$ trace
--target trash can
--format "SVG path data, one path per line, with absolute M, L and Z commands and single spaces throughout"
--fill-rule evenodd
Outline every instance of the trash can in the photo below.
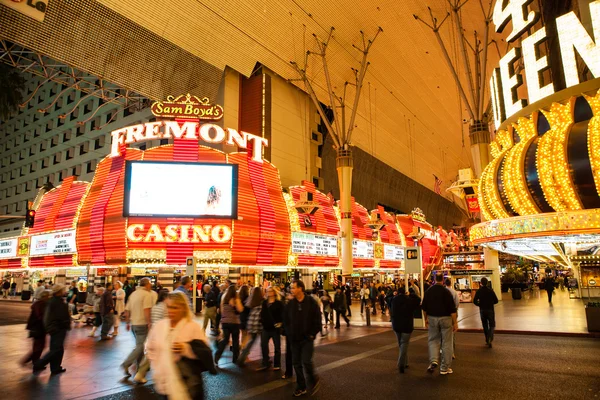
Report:
M 512 298 L 515 300 L 520 300 L 522 297 L 522 292 L 521 288 L 512 288 L 511 290 L 512 294 Z
M 21 293 L 21 300 L 26 301 L 30 300 L 31 298 L 31 291 L 29 290 L 23 290 Z

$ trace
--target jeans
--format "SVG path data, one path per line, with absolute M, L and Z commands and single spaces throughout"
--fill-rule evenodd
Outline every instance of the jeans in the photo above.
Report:
M 340 314 L 346 322 L 349 323 L 349 319 L 346 317 L 345 310 L 335 310 L 336 314 L 336 328 L 340 326 Z
M 269 340 L 273 339 L 274 349 L 274 367 L 277 368 L 281 367 L 281 339 L 279 330 L 276 329 L 271 331 L 263 330 L 261 334 L 262 361 L 262 365 L 267 368 L 270 364 L 269 353 Z
M 141 362 L 144 356 L 144 344 L 146 340 L 148 333 L 148 325 L 134 325 L 130 328 L 135 338 L 136 342 L 135 348 L 133 350 L 122 364 L 123 367 L 128 368 L 134 363 L 138 364 L 138 369 Z
M 366 299 L 362 299 L 360 300 L 361 304 L 361 314 L 363 313 L 364 309 L 365 308 L 366 308 L 368 300 Z
M 452 361 L 452 343 L 453 327 L 452 318 L 449 316 L 440 317 L 428 316 L 428 321 L 429 325 L 428 334 L 429 359 L 430 363 L 438 362 L 441 346 L 442 358 L 440 367 L 441 371 L 446 371 L 451 367 Z
M 215 354 L 215 363 L 217 363 L 221 356 L 226 346 L 228 345 L 230 337 L 231 337 L 233 348 L 233 362 L 236 363 L 239 355 L 239 346 L 240 324 L 234 324 L 222 323 L 223 333 L 223 339 L 219 342 L 217 350 Z
M 238 364 L 243 365 L 245 362 L 247 358 L 252 347 L 258 338 L 259 340 L 261 336 L 261 333 L 247 333 L 250 337 L 250 339 L 242 350 L 238 360 Z
M 480 309 L 480 315 L 486 340 L 486 343 L 493 341 L 494 332 L 495 326 L 495 314 L 494 309 Z
M 111 312 L 109 312 L 109 313 L 103 316 L 102 315 L 102 320 L 101 337 L 103 338 L 107 337 L 110 331 L 111 327 L 115 326 L 114 325 L 114 319 L 115 315 Z
M 553 290 L 547 290 L 548 300 L 549 303 L 553 302 L 552 301 Z
M 292 357 L 295 373 L 296 371 L 296 385 L 298 390 L 306 390 L 307 386 L 307 379 L 312 386 L 316 385 L 317 379 L 315 374 L 313 361 L 314 345 L 313 340 L 306 340 L 299 342 L 291 342 L 292 348 Z
M 37 368 L 41 368 L 50 363 L 51 372 L 60 371 L 64 353 L 64 342 L 66 337 L 67 331 L 65 330 L 61 330 L 57 332 L 50 335 L 50 340 L 49 351 L 33 366 Z
M 205 308 L 204 313 L 203 329 L 206 330 L 208 326 L 208 323 L 210 320 L 212 329 L 216 331 L 217 329 L 216 314 L 217 314 L 216 310 L 216 306 L 212 306 L 214 307 L 209 307 Z
M 372 314 L 375 315 L 376 315 L 376 299 L 371 299 L 372 310 Z
M 411 333 L 407 333 L 395 332 L 397 339 L 400 351 L 397 366 L 399 368 L 405 368 L 408 364 L 408 349 Z

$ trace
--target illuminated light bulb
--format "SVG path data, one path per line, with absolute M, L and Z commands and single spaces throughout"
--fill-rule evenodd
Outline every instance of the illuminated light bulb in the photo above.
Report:
M 509 150 L 506 155 L 502 174 L 504 185 L 504 189 L 512 209 L 519 215 L 528 215 L 540 213 L 532 198 L 527 186 L 524 169 L 525 153 L 531 143 L 537 136 L 535 127 L 534 118 L 530 119 L 526 118 L 519 118 L 517 124 L 513 124 L 513 128 L 517 131 L 520 141 Z
M 479 191 L 480 197 L 485 206 L 482 209 L 482 213 L 485 218 L 489 220 L 495 219 L 508 218 L 509 216 L 505 208 L 499 193 L 495 178 L 500 164 L 507 151 L 513 146 L 512 133 L 503 130 L 498 132 L 496 138 L 491 145 L 491 152 L 494 158 L 486 167 L 480 179 Z
M 598 195 L 600 196 L 600 89 L 595 96 L 585 96 L 593 112 L 593 116 L 588 125 L 588 152 L 595 184 Z

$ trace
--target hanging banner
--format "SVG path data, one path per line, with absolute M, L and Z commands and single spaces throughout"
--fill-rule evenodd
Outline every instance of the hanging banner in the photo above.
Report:
M 0 259 L 7 258 L 12 258 L 16 257 L 17 253 L 18 240 L 17 238 L 14 238 L 10 239 L 0 240 Z
M 96 276 L 100 277 L 105 276 L 118 276 L 119 274 L 119 268 L 97 268 L 96 271 Z
M 29 254 L 30 241 L 30 237 L 19 237 L 18 240 L 18 245 L 17 256 L 20 257 L 27 257 Z
M 469 212 L 473 213 L 480 212 L 480 205 L 479 207 L 478 199 L 476 195 L 468 195 L 470 196 L 466 196 L 466 199 Z
M 63 254 L 71 254 L 76 252 L 75 230 L 68 230 L 70 231 L 65 231 L 39 235 L 35 235 L 31 237 L 31 241 L 30 256 L 60 255 Z

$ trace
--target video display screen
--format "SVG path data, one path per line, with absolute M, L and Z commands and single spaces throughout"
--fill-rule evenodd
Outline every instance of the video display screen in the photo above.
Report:
M 215 218 L 237 219 L 237 192 L 238 166 L 233 164 L 186 163 L 179 162 L 145 161 L 127 161 L 125 183 L 124 216 L 176 217 Z

